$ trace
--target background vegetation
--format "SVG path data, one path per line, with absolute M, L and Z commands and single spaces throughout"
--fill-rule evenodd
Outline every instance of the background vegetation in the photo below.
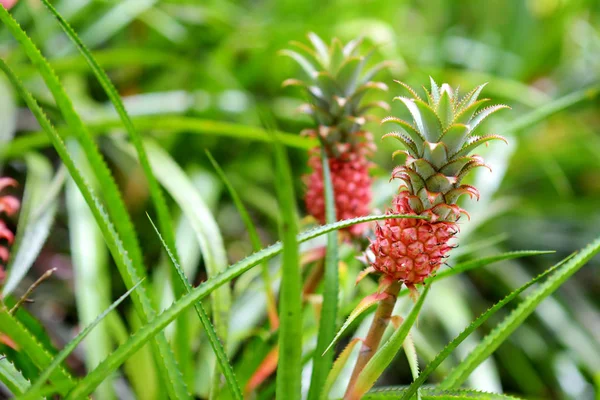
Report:
M 64 0 L 51 2 L 71 25 L 113 82 L 140 136 L 153 139 L 146 150 L 174 222 L 179 262 L 194 286 L 255 250 L 238 207 L 205 151 L 209 149 L 247 209 L 258 234 L 258 248 L 279 240 L 278 221 L 281 215 L 293 216 L 293 204 L 280 200 L 295 194 L 303 216 L 301 197 L 309 142 L 296 136 L 312 123 L 295 110 L 303 99 L 295 89 L 281 87 L 282 80 L 299 75 L 295 64 L 277 52 L 312 30 L 327 40 L 336 36 L 346 41 L 360 35 L 377 45 L 376 60 L 396 60 L 396 65 L 378 78 L 384 82 L 400 79 L 418 88 L 431 77 L 467 89 L 488 81 L 484 95 L 513 108 L 492 117 L 485 129 L 508 137 L 510 145 L 494 144 L 484 152 L 494 172 L 480 171 L 472 178 L 482 193 L 481 202 L 464 202 L 472 220 L 461 225 L 461 244 L 449 264 L 516 250 L 556 250 L 553 254 L 509 260 L 441 280 L 433 285 L 413 334 L 420 360 L 425 364 L 479 314 L 510 292 L 597 237 L 600 224 L 600 3 L 593 0 L 392 1 L 306 1 Z M 143 296 L 165 308 L 174 300 L 167 282 L 173 268 L 146 213 L 158 224 L 167 244 L 175 242 L 164 233 L 165 219 L 153 204 L 161 204 L 156 188 L 148 184 L 123 125 L 99 80 L 40 0 L 22 0 L 10 12 L 48 60 L 83 123 L 94 136 L 121 191 L 125 208 L 107 206 L 112 222 L 127 210 L 134 224 L 114 223 L 126 247 L 139 240 L 140 254 L 126 253 L 122 260 L 110 256 L 97 225 L 48 136 L 12 83 L 0 76 L 0 154 L 4 174 L 16 177 L 24 191 L 17 241 L 3 295 L 12 304 L 43 272 L 56 267 L 54 275 L 35 290 L 34 301 L 16 315 L 46 348 L 61 348 L 146 273 L 145 295 L 125 300 L 66 361 L 74 376 L 83 376 L 154 315 Z M 600 263 L 596 257 L 552 295 L 468 378 L 468 387 L 534 399 L 591 399 L 600 395 Z M 228 338 L 226 350 L 242 390 L 278 341 L 271 328 L 259 267 L 215 291 L 203 302 L 219 336 Z M 166 330 L 188 387 L 197 397 L 229 398 L 227 388 L 214 397 L 214 352 L 193 309 Z M 0 27 L 0 56 L 35 97 L 64 138 L 80 135 L 77 119 L 66 112 L 39 65 L 5 22 Z M 145 346 L 95 391 L 97 398 L 165 398 L 167 390 L 157 376 L 165 373 L 152 363 L 152 346 Z M 354 259 L 360 248 L 341 248 L 340 313 L 345 317 L 360 299 L 376 290 L 374 279 L 354 287 L 354 280 L 363 265 Z M 384 210 L 398 186 L 388 182 L 396 143 L 379 141 L 383 130 L 375 123 L 369 125 L 378 143 L 374 207 Z M 67 146 L 84 178 L 110 205 L 113 188 L 84 143 L 67 140 Z M 269 135 L 260 126 L 262 110 L 269 109 L 287 147 L 292 177 L 276 177 Z M 503 309 L 467 340 L 431 377 L 438 381 L 509 312 Z M 407 385 L 412 381 L 410 368 L 402 352 L 379 380 L 378 385 Z M 304 357 L 308 359 L 317 334 L 314 306 L 304 307 Z M 35 380 L 39 366 L 2 344 L 0 354 L 9 354 L 26 378 Z M 267 376 L 254 396 L 272 399 L 276 379 Z M 280 265 L 277 258 L 267 266 L 277 292 Z M 399 89 L 391 85 L 391 92 L 376 97 L 388 101 Z M 223 310 L 230 311 L 229 326 L 217 316 Z M 314 224 L 306 218 L 300 221 L 301 232 Z M 360 333 L 366 323 L 361 318 L 352 325 Z M 134 312 L 134 304 L 148 312 L 144 318 Z M 398 305 L 406 313 L 413 303 L 407 301 Z M 350 338 L 349 333 L 337 347 L 338 354 Z M 188 289 L 179 282 L 175 298 Z M 125 286 L 121 270 L 132 272 Z M 0 398 L 10 393 L 0 386 Z

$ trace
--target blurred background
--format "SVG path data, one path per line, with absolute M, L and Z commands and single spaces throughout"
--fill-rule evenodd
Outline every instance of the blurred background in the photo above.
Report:
M 93 51 L 114 82 L 141 131 L 154 136 L 195 181 L 214 212 L 225 239 L 230 262 L 237 260 L 252 251 L 242 221 L 205 155 L 207 147 L 214 154 L 248 206 L 265 244 L 277 240 L 277 205 L 274 193 L 269 146 L 245 138 L 248 127 L 259 126 L 258 107 L 270 108 L 281 131 L 297 134 L 312 123 L 296 110 L 303 100 L 299 90 L 281 87 L 282 80 L 301 74 L 294 62 L 277 54 L 292 40 L 306 42 L 306 32 L 314 31 L 327 41 L 336 36 L 345 42 L 360 35 L 377 48 L 373 61 L 394 60 L 395 66 L 377 77 L 391 88 L 375 98 L 388 101 L 404 92 L 391 79 L 399 79 L 417 88 L 428 85 L 429 77 L 461 87 L 464 93 L 480 83 L 489 82 L 482 95 L 513 108 L 494 115 L 484 129 L 508 137 L 510 144 L 494 143 L 484 152 L 494 171 L 480 171 L 472 177 L 482 192 L 481 202 L 464 202 L 472 221 L 462 224 L 462 247 L 475 252 L 478 257 L 501 251 L 529 249 L 556 250 L 555 254 L 503 263 L 441 282 L 429 305 L 436 321 L 423 321 L 422 330 L 432 326 L 420 347 L 422 358 L 435 353 L 465 325 L 508 291 L 594 239 L 600 230 L 600 102 L 596 94 L 600 88 L 600 3 L 596 0 L 425 0 L 419 1 L 331 0 L 214 1 L 170 0 L 64 0 L 52 2 Z M 531 399 L 592 399 L 600 381 L 600 261 L 596 258 L 540 307 L 471 379 L 471 387 L 509 392 Z M 12 13 L 51 61 L 82 116 L 98 132 L 120 135 L 118 119 L 96 79 L 50 15 L 37 0 L 21 0 Z M 39 290 L 36 312 L 58 339 L 73 330 L 75 310 L 66 213 L 63 204 L 59 209 L 53 232 L 34 268 L 34 276 L 54 265 L 59 268 L 55 278 Z M 158 255 L 157 241 L 146 220 L 147 188 L 140 181 L 141 171 L 103 136 L 99 141 L 123 188 L 125 199 L 135 219 L 147 256 Z M 15 143 L 39 129 L 30 113 L 11 93 L 10 85 L 0 78 L 0 141 L 8 141 L 15 134 Z M 18 73 L 53 118 L 59 115 L 45 86 L 5 27 L 0 26 L 0 54 Z M 396 142 L 380 142 L 383 129 L 375 122 L 369 126 L 379 147 L 374 172 L 378 176 L 374 206 L 384 211 L 398 185 L 388 182 Z M 526 129 L 518 129 L 520 118 L 571 92 L 590 97 Z M 302 174 L 306 173 L 306 150 L 291 147 L 290 153 L 301 208 Z M 402 355 L 382 383 L 409 384 L 410 373 Z M 22 151 L 13 147 L 12 161 L 4 167 L 13 176 L 23 174 Z M 220 128 L 210 121 L 232 122 L 234 139 L 217 135 Z M 59 159 L 47 145 L 27 143 L 57 165 Z M 196 118 L 195 125 L 177 118 Z M 116 278 L 114 292 L 123 290 Z M 466 342 L 461 354 L 469 350 Z

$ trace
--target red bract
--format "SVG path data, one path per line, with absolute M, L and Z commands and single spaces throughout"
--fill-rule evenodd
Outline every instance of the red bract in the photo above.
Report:
M 7 226 L 4 220 L 0 219 L 0 283 L 4 281 L 5 275 L 3 267 L 8 261 L 10 256 L 9 247 L 14 242 L 14 234 Z M 18 199 L 10 195 L 0 196 L 0 218 L 4 215 L 9 216 L 14 216 L 18 211 L 20 207 L 20 203 Z M 7 187 L 11 186 L 13 187 L 17 186 L 17 182 L 10 178 L 0 178 L 0 193 Z

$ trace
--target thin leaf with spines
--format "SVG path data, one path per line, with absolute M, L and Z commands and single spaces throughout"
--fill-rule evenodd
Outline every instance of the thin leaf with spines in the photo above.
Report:
M 409 400 L 425 382 L 429 375 L 434 372 L 441 363 L 467 338 L 479 327 L 493 315 L 503 307 L 527 289 L 545 277 L 556 271 L 560 267 L 574 255 L 567 258 L 517 289 L 513 291 L 483 313 L 468 326 L 443 349 L 427 366 L 421 373 L 417 379 L 407 388 L 401 400 Z
M 94 328 L 111 312 L 129 296 L 141 283 L 141 281 L 136 284 L 113 303 L 90 324 L 86 327 L 62 349 L 60 353 L 56 355 L 48 367 L 39 374 L 36 381 L 22 398 L 23 400 L 28 399 L 36 399 L 38 395 L 37 391 L 41 388 L 47 380 L 52 374 L 66 359 Z
M 325 350 L 324 353 L 328 352 L 335 344 L 351 324 L 364 312 L 388 296 L 384 293 L 374 293 L 362 299 L 356 307 L 352 311 L 342 326 L 338 331 L 335 336 L 331 342 Z
M 286 56 L 291 58 L 299 64 L 302 69 L 311 80 L 316 76 L 317 71 L 309 61 L 302 55 L 297 52 L 290 50 L 282 50 L 278 52 L 281 55 Z
M 48 120 L 43 112 L 31 94 L 25 88 L 12 71 L 1 59 L 0 61 L 0 69 L 2 69 L 21 95 L 28 106 L 38 121 L 43 130 L 47 133 L 53 144 L 56 150 L 85 199 L 92 212 L 110 250 L 117 264 L 122 263 L 131 263 L 130 259 L 124 256 L 126 252 L 121 241 L 100 201 L 92 189 L 83 177 L 81 172 L 74 162 L 61 138 Z M 68 388 L 74 384 L 66 380 L 67 385 L 60 386 Z
M 490 135 L 476 136 L 471 137 L 459 151 L 455 153 L 452 157 L 455 158 L 461 157 L 467 155 L 473 151 L 478 147 L 483 144 L 492 140 L 499 140 L 503 141 L 508 144 L 507 140 L 503 136 L 491 134 Z
M 244 204 L 235 188 L 229 180 L 223 170 L 208 150 L 206 150 L 207 157 L 225 185 L 236 207 L 245 226 L 254 251 L 257 252 L 261 250 L 262 244 L 260 237 L 247 209 Z M 279 325 L 275 296 L 273 292 L 270 274 L 267 263 L 261 264 L 261 275 L 264 283 L 265 297 L 267 301 L 268 316 L 271 323 L 271 329 L 276 329 Z
M 457 388 L 465 381 L 475 368 L 488 358 L 508 337 L 534 311 L 538 304 L 560 287 L 569 277 L 582 267 L 595 255 L 600 252 L 600 238 L 598 238 L 565 263 L 558 271 L 543 284 L 533 292 L 512 312 L 483 339 L 458 366 L 454 368 L 446 378 L 438 385 L 442 389 Z
M 182 313 L 191 307 L 196 302 L 204 298 L 217 288 L 229 282 L 254 267 L 281 253 L 282 249 L 282 243 L 276 243 L 253 254 L 225 269 L 218 275 L 211 278 L 174 303 L 166 310 L 161 313 L 151 322 L 143 326 L 130 337 L 127 342 L 120 346 L 102 363 L 81 380 L 77 384 L 66 399 L 79 399 L 93 391 L 106 375 L 116 370 L 121 364 Z M 333 224 L 321 226 L 299 234 L 296 238 L 297 243 L 302 243 L 335 230 L 339 230 L 357 224 L 388 219 L 408 218 L 417 219 L 427 219 L 426 217 L 411 215 L 372 215 L 352 219 L 339 221 Z
M 22 375 L 21 371 L 18 370 L 15 365 L 4 356 L 0 356 L 0 380 L 13 395 L 18 396 L 23 394 L 31 385 L 29 381 Z
M 518 398 L 508 395 L 485 392 L 474 390 L 442 390 L 435 388 L 422 388 L 420 392 L 422 400 L 519 400 Z M 406 392 L 406 388 L 397 388 L 392 387 L 388 388 L 381 388 L 375 389 L 368 393 L 363 398 L 363 400 L 379 400 L 392 399 L 397 400 Z
M 354 338 L 347 344 L 343 351 L 339 354 L 327 376 L 320 398 L 320 400 L 327 400 L 329 393 L 335 382 L 345 365 L 349 359 L 355 346 L 361 343 L 361 338 Z
M 231 364 L 225 352 L 223 345 L 220 340 L 215 329 L 207 315 L 201 302 L 199 301 L 194 304 L 194 307 L 209 341 L 220 367 L 225 377 L 226 382 L 235 400 L 243 400 L 243 396 Z M 179 263 L 175 258 L 171 250 L 167 245 L 152 219 L 148 216 L 149 219 L 166 252 L 173 267 L 176 271 L 180 282 L 185 289 L 186 294 L 191 293 L 192 287 Z
M 435 142 L 438 138 L 439 134 L 441 131 L 441 124 L 437 116 L 433 110 L 423 102 L 405 97 L 400 96 L 393 98 L 402 102 L 408 110 L 413 118 L 417 130 L 424 139 L 429 142 Z
M 484 108 L 477 112 L 469 121 L 469 126 L 472 132 L 480 123 L 492 114 L 502 109 L 510 109 L 510 107 L 506 105 L 502 104 L 498 104 Z
M 0 308 L 0 326 L 2 326 L 2 332 L 14 341 L 18 347 L 20 353 L 28 357 L 36 367 L 42 370 L 46 369 L 52 362 L 53 357 L 31 332 L 16 318 L 10 314 L 5 308 Z M 49 381 L 54 385 L 64 383 L 70 386 L 74 385 L 75 381 L 71 375 L 66 370 L 62 364 L 58 368 L 53 370 L 48 377 Z M 67 388 L 63 388 L 59 393 L 63 396 L 67 394 Z

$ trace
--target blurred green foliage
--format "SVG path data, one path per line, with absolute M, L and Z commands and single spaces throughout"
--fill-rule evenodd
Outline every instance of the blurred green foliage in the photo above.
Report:
M 390 92 L 376 97 L 388 101 L 401 90 L 391 79 L 400 79 L 416 87 L 428 83 L 428 76 L 469 90 L 478 83 L 489 82 L 483 95 L 514 109 L 493 117 L 486 129 L 509 137 L 510 147 L 495 143 L 486 151 L 494 172 L 481 171 L 473 179 L 483 185 L 481 203 L 464 202 L 474 221 L 464 224 L 465 246 L 504 233 L 507 238 L 495 247 L 505 250 L 529 249 L 558 250 L 556 256 L 529 259 L 467 274 L 469 279 L 452 281 L 461 293 L 447 301 L 459 309 L 440 322 L 423 321 L 430 326 L 444 325 L 444 332 L 428 341 L 437 350 L 470 314 L 478 314 L 508 290 L 595 238 L 600 222 L 600 101 L 597 95 L 524 130 L 505 132 L 505 128 L 521 117 L 570 92 L 600 85 L 600 3 L 596 0 L 414 0 L 410 1 L 340 0 L 203 1 L 183 0 L 61 0 L 53 2 L 108 72 L 133 117 L 174 115 L 254 126 L 260 125 L 257 109 L 265 106 L 273 112 L 281 131 L 297 134 L 312 123 L 295 109 L 303 100 L 294 88 L 281 89 L 281 82 L 300 73 L 292 61 L 277 54 L 292 40 L 305 41 L 306 32 L 313 31 L 326 39 L 337 37 L 346 41 L 361 35 L 378 48 L 373 61 L 395 60 L 396 66 L 378 78 L 390 85 Z M 496 352 L 497 373 L 482 374 L 470 383 L 494 389 L 501 383 L 506 391 L 537 399 L 591 399 L 600 379 L 600 317 L 600 281 L 597 258 L 570 281 Z M 205 148 L 212 152 L 249 208 L 265 244 L 276 240 L 278 207 L 274 193 L 271 150 L 262 142 L 192 133 L 183 126 L 175 130 L 144 128 L 144 134 L 153 135 L 203 190 L 205 202 L 212 208 L 225 240 L 230 262 L 237 260 L 252 251 L 243 223 L 205 156 Z M 87 122 L 116 121 L 116 116 L 98 82 L 46 9 L 36 0 L 22 0 L 12 13 L 55 67 L 78 110 Z M 55 334 L 64 339 L 73 315 L 70 267 L 63 257 L 69 254 L 66 217 L 63 209 L 38 264 L 41 269 L 52 263 L 63 267 L 61 278 L 41 290 L 38 315 L 61 319 Z M 148 191 L 139 179 L 141 171 L 103 136 L 99 140 L 114 170 L 136 224 L 147 260 L 158 257 L 161 247 L 146 218 Z M 57 125 L 62 125 L 60 114 L 35 70 L 4 26 L 0 26 L 0 56 L 15 69 Z M 10 112 L 10 89 L 4 79 L 0 79 L 0 143 L 17 131 L 17 139 L 40 129 L 22 106 L 16 114 Z M 376 206 L 384 210 L 397 185 L 388 181 L 394 143 L 378 141 L 384 132 L 376 122 L 369 125 L 380 148 L 376 156 Z M 301 194 L 306 152 L 300 149 L 289 149 L 296 194 Z M 399 362 L 382 380 L 395 385 L 411 381 L 407 363 Z M 17 176 L 23 173 L 22 148 L 5 169 Z M 56 162 L 52 149 L 39 150 Z M 449 292 L 453 286 L 439 287 L 437 295 Z M 112 291 L 124 291 L 117 278 Z M 247 350 L 241 358 L 257 358 Z M 445 304 L 434 304 L 440 314 Z

